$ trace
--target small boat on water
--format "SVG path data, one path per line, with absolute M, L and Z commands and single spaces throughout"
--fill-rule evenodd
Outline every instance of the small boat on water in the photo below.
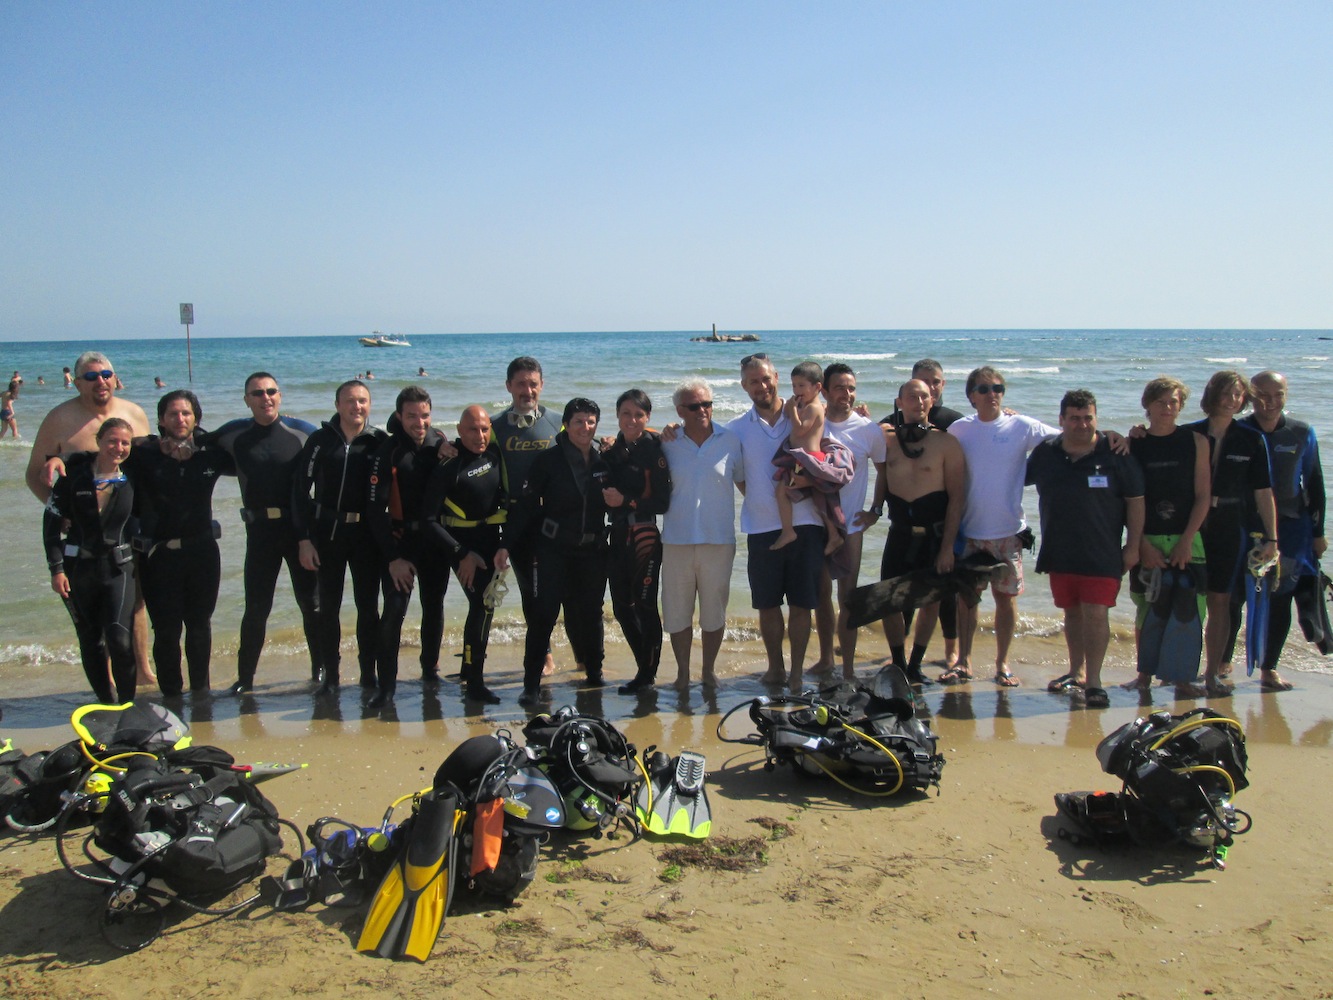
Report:
M 411 343 L 405 338 L 400 335 L 386 334 L 374 330 L 371 336 L 359 338 L 359 343 L 365 347 L 411 347 Z

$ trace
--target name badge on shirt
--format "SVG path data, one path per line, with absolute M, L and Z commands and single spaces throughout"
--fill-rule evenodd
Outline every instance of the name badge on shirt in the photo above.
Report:
M 1107 476 L 1103 475 L 1090 475 L 1088 478 L 1088 484 L 1089 488 L 1109 488 L 1109 480 Z

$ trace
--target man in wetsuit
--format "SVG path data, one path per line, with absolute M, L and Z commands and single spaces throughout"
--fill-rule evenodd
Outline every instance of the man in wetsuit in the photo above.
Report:
M 45 503 L 51 492 L 50 469 L 44 467 L 50 457 L 74 452 L 97 451 L 96 433 L 108 418 L 117 417 L 128 421 L 136 437 L 147 436 L 151 431 L 147 416 L 139 405 L 115 396 L 117 379 L 111 362 L 102 353 L 90 351 L 79 355 L 74 368 L 74 385 L 78 395 L 55 406 L 42 421 L 36 434 L 25 473 L 27 485 L 40 502 Z M 138 684 L 149 684 L 155 680 L 148 658 L 148 623 L 142 597 L 138 595 L 134 604 L 133 644 Z
M 376 661 L 379 620 L 380 555 L 366 524 L 367 490 L 370 460 L 386 434 L 369 424 L 371 398 L 367 386 L 353 379 L 340 385 L 335 393 L 336 414 L 308 437 L 297 462 L 293 485 L 292 515 L 302 567 L 317 572 L 319 601 L 316 639 L 325 674 L 316 696 L 337 696 L 340 680 L 340 612 L 347 570 L 351 570 L 356 617 L 357 649 L 362 689 L 377 688 Z
M 870 511 L 878 518 L 884 500 L 888 501 L 890 525 L 880 569 L 880 579 L 888 579 L 914 571 L 931 569 L 942 574 L 950 572 L 954 564 L 954 548 L 965 503 L 966 466 L 963 449 L 956 439 L 929 425 L 930 389 L 923 381 L 913 379 L 900 386 L 896 408 L 902 419 L 897 426 L 884 426 L 885 452 L 883 475 L 877 479 Z M 883 619 L 883 628 L 890 647 L 892 662 L 904 670 L 911 684 L 927 684 L 921 665 L 940 609 L 938 603 L 917 609 L 911 655 L 906 654 L 906 619 L 901 612 L 892 612 Z
M 863 510 L 871 482 L 870 469 L 881 470 L 885 456 L 884 435 L 879 425 L 855 411 L 857 381 L 853 369 L 840 361 L 828 365 L 823 374 L 823 394 L 827 402 L 825 417 L 825 434 L 847 447 L 854 457 L 853 479 L 840 490 L 840 506 L 847 516 L 845 554 L 837 561 L 849 568 L 837 577 L 838 610 L 835 619 L 833 607 L 833 578 L 830 573 L 831 561 L 826 560 L 821 575 L 816 623 L 822 660 L 811 673 L 831 671 L 834 629 L 841 652 L 844 679 L 853 679 L 857 631 L 847 627 L 847 613 L 842 604 L 856 586 L 861 559 L 865 528 L 879 517 L 877 509 L 867 512 Z M 823 653 L 827 648 L 829 660 L 824 662 Z
M 942 398 L 946 383 L 942 363 L 932 358 L 922 358 L 915 363 L 911 372 L 911 379 L 921 381 L 930 388 L 931 403 L 925 422 L 940 430 L 947 430 L 952 423 L 963 418 L 963 413 L 943 405 Z M 929 613 L 937 616 L 944 643 L 944 667 L 951 668 L 956 664 L 958 656 L 957 599 L 951 599 L 928 607 Z M 880 423 L 889 427 L 901 425 L 904 416 L 896 408 L 894 413 L 883 418 Z M 904 617 L 905 624 L 910 627 L 915 613 L 909 610 Z
M 442 553 L 462 584 L 469 606 L 464 631 L 462 676 L 465 700 L 495 705 L 501 700 L 484 684 L 484 669 L 495 602 L 487 594 L 494 575 L 509 568 L 509 555 L 503 544 L 503 526 L 507 518 L 504 458 L 499 446 L 492 439 L 492 422 L 483 407 L 474 405 L 464 410 L 458 423 L 457 455 L 436 467 L 428 482 L 421 508 L 426 541 Z
M 1325 489 L 1315 432 L 1308 424 L 1284 415 L 1288 386 L 1285 376 L 1267 369 L 1253 377 L 1254 411 L 1239 422 L 1257 430 L 1267 440 L 1273 495 L 1277 510 L 1278 546 L 1281 557 L 1281 586 L 1270 598 L 1268 631 L 1260 683 L 1262 690 L 1276 692 L 1290 690 L 1293 685 L 1277 674 L 1277 665 L 1290 628 L 1292 597 L 1307 607 L 1322 601 L 1319 560 L 1328 547 L 1324 535 Z
M 194 435 L 203 413 L 196 395 L 188 390 L 174 390 L 160 397 L 157 408 L 160 436 L 138 441 L 124 465 L 134 485 L 144 552 L 139 569 L 141 585 L 154 633 L 153 657 L 162 694 L 175 697 L 182 693 L 181 638 L 183 629 L 190 690 L 197 699 L 210 693 L 211 617 L 217 602 L 221 569 L 218 541 L 222 531 L 212 515 L 212 495 L 220 475 L 236 474 L 233 456 L 218 446 L 202 447 Z
M 492 437 L 503 455 L 508 501 L 511 507 L 516 503 L 536 456 L 553 445 L 562 426 L 559 415 L 538 403 L 544 387 L 542 367 L 536 358 L 521 356 L 512 360 L 508 366 L 505 385 L 513 400 L 510 407 L 491 416 Z M 511 554 L 525 619 L 529 619 L 535 611 L 533 603 L 533 552 L 518 549 Z M 544 676 L 552 673 L 555 665 L 548 650 L 543 668 Z M 575 658 L 582 662 L 575 648 Z
M 388 433 L 371 460 L 368 479 L 367 513 L 370 531 L 379 549 L 384 603 L 380 620 L 376 667 L 377 689 L 366 705 L 375 709 L 392 702 L 396 689 L 401 633 L 415 583 L 419 584 L 422 613 L 420 661 L 424 688 L 438 685 L 438 665 L 444 625 L 444 601 L 448 580 L 448 567 L 429 552 L 423 529 L 421 503 L 428 479 L 438 463 L 438 448 L 443 435 L 431 426 L 431 398 L 424 388 L 409 385 L 398 394 L 395 412 L 388 421 Z
M 242 499 L 241 517 L 246 526 L 246 551 L 243 570 L 244 604 L 237 658 L 237 679 L 229 690 L 236 695 L 251 692 L 265 639 L 267 621 L 272 608 L 277 578 L 285 561 L 302 621 L 311 660 L 311 680 L 318 685 L 322 679 L 324 664 L 320 657 L 316 626 L 318 604 L 315 573 L 301 566 L 296 536 L 291 519 L 292 491 L 296 459 L 315 425 L 280 413 L 282 395 L 274 376 L 263 371 L 249 375 L 244 386 L 244 401 L 253 416 L 231 421 L 203 439 L 204 445 L 215 445 L 233 457 Z
M 1095 397 L 1087 390 L 1071 390 L 1062 397 L 1060 413 L 1061 435 L 1036 445 L 1026 463 L 1025 483 L 1038 487 L 1042 541 L 1036 564 L 1037 573 L 1049 573 L 1052 598 L 1064 614 L 1064 629 L 1069 658 L 1069 676 L 1084 679 L 1083 700 L 1087 708 L 1108 708 L 1110 699 L 1099 678 L 1109 641 L 1109 608 L 1115 605 L 1122 576 L 1139 564 L 1144 518 L 1144 478 L 1135 458 L 1113 453 L 1104 435 L 1097 431 Z

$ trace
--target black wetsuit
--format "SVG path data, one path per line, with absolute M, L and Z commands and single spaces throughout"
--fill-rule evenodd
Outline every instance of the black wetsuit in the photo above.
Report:
M 601 487 L 609 483 L 609 472 L 594 441 L 589 464 L 562 430 L 554 447 L 541 454 L 533 463 L 517 505 L 511 511 L 511 546 L 534 554 L 532 610 L 525 609 L 528 624 L 524 661 L 524 693 L 536 692 L 551 634 L 563 601 L 566 626 L 573 647 L 591 682 L 601 682 L 603 658 L 602 607 L 607 579 L 605 508 Z
M 417 445 L 404 431 L 396 413 L 388 420 L 388 435 L 371 459 L 368 480 L 367 513 L 370 531 L 378 547 L 382 569 L 383 610 L 380 616 L 376 668 L 379 691 L 390 697 L 396 684 L 402 627 L 411 601 L 411 590 L 400 591 L 388 573 L 388 563 L 400 558 L 409 561 L 416 570 L 415 589 L 419 591 L 422 617 L 420 633 L 422 676 L 426 681 L 436 681 L 444 624 L 444 602 L 448 579 L 448 567 L 429 552 L 423 531 L 421 502 L 428 481 L 438 462 L 438 447 L 444 436 L 435 428 L 428 429 L 423 444 Z
M 238 682 L 247 687 L 253 684 L 273 603 L 276 583 L 284 561 L 287 566 L 294 597 L 301 613 L 306 641 L 310 653 L 312 679 L 318 681 L 324 665 L 319 658 L 316 627 L 318 607 L 316 575 L 300 565 L 297 540 L 290 517 L 293 478 L 297 458 L 314 425 L 296 418 L 281 416 L 266 426 L 249 417 L 231 421 L 203 439 L 206 444 L 215 444 L 234 458 L 243 505 L 241 515 L 246 525 L 246 551 L 243 570 L 244 602 L 237 658 Z
M 561 417 L 549 408 L 539 406 L 535 414 L 523 415 L 516 414 L 511 407 L 491 416 L 492 440 L 501 449 L 507 481 L 505 485 L 510 509 L 514 509 L 535 458 L 553 445 L 561 428 Z M 533 586 L 532 552 L 518 547 L 510 551 L 511 564 L 519 590 L 525 620 L 532 614 Z
M 383 430 L 368 427 L 349 442 L 344 437 L 337 414 L 309 436 L 297 461 L 293 484 L 292 517 L 297 539 L 313 542 L 320 562 L 317 571 L 319 603 L 317 639 L 327 690 L 339 683 L 341 626 L 340 613 L 347 570 L 351 570 L 356 617 L 357 650 L 361 687 L 376 687 L 376 654 L 378 639 L 381 556 L 367 525 L 367 488 L 371 459 L 386 436 Z
M 469 696 L 486 698 L 483 676 L 494 609 L 486 605 L 485 593 L 493 578 L 496 552 L 504 546 L 504 524 L 507 518 L 507 500 L 505 462 L 499 447 L 492 441 L 479 456 L 455 440 L 456 456 L 438 466 L 428 482 L 422 504 L 423 528 L 427 542 L 437 551 L 430 557 L 456 569 L 468 553 L 475 553 L 485 564 L 475 571 L 471 588 L 463 588 L 469 606 L 464 628 L 462 674 Z
M 148 548 L 139 566 L 141 589 L 154 632 L 153 657 L 160 689 L 164 695 L 178 695 L 182 692 L 181 637 L 184 630 L 190 690 L 205 693 L 210 685 L 211 617 L 217 602 L 220 579 L 219 527 L 212 514 L 212 495 L 220 475 L 235 474 L 235 460 L 219 447 L 204 447 L 182 462 L 163 454 L 157 436 L 137 440 L 124 466 L 134 484 L 142 535 Z
M 943 532 L 943 525 L 948 505 L 947 491 L 935 491 L 909 501 L 897 497 L 891 493 L 887 495 L 890 523 L 881 565 L 881 579 L 887 579 L 913 571 L 932 568 L 940 550 Z
M 1232 421 L 1219 443 L 1210 435 L 1208 419 L 1186 425 L 1187 429 L 1204 435 L 1209 441 L 1212 472 L 1212 505 L 1202 530 L 1207 566 L 1209 592 L 1236 594 L 1244 571 L 1244 557 L 1249 547 L 1248 533 L 1258 527 L 1254 491 L 1271 487 L 1267 450 L 1262 434 L 1238 421 Z
M 103 510 L 99 511 L 93 461 L 71 463 L 66 476 L 57 480 L 43 518 L 43 541 L 51 574 L 64 571 L 70 582 L 70 595 L 66 603 L 76 630 L 84 672 L 99 702 L 116 705 L 132 700 L 136 692 L 137 669 L 133 652 L 132 623 L 135 588 L 131 540 L 136 530 L 133 516 L 134 490 L 127 477 L 101 486 L 114 492 Z M 61 540 L 62 522 L 69 519 L 69 534 Z M 112 676 L 106 675 L 109 656 Z
M 609 510 L 611 520 L 608 577 L 614 615 L 636 660 L 636 680 L 652 683 L 657 675 L 664 635 L 657 601 L 663 548 L 656 516 L 667 511 L 672 483 L 658 433 L 646 430 L 632 445 L 625 442 L 623 432 L 602 456 L 610 470 L 610 484 L 624 494 L 626 504 Z
M 953 600 L 940 601 L 938 619 L 942 636 L 949 641 L 957 638 L 957 603 Z M 965 416 L 958 411 L 940 404 L 933 404 L 929 411 L 926 420 L 931 427 L 945 432 L 951 424 Z M 898 428 L 903 422 L 903 412 L 895 410 L 895 412 L 881 419 L 880 424 Z M 910 608 L 905 614 L 905 622 L 910 626 L 914 611 Z M 888 547 L 886 542 L 885 559 L 888 555 Z

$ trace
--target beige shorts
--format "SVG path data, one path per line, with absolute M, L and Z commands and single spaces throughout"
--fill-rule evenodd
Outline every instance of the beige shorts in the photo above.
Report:
M 1020 595 L 1023 591 L 1022 544 L 1015 535 L 1005 538 L 989 540 L 967 539 L 964 546 L 963 554 L 964 558 L 974 553 L 981 552 L 991 556 L 996 563 L 1005 563 L 1005 568 L 998 573 L 992 584 L 994 593 L 1012 596 Z
M 699 626 L 702 631 L 717 631 L 724 627 L 736 546 L 716 544 L 664 544 L 661 577 L 661 592 L 663 627 L 668 634 L 692 628 L 696 599 L 699 607 Z

